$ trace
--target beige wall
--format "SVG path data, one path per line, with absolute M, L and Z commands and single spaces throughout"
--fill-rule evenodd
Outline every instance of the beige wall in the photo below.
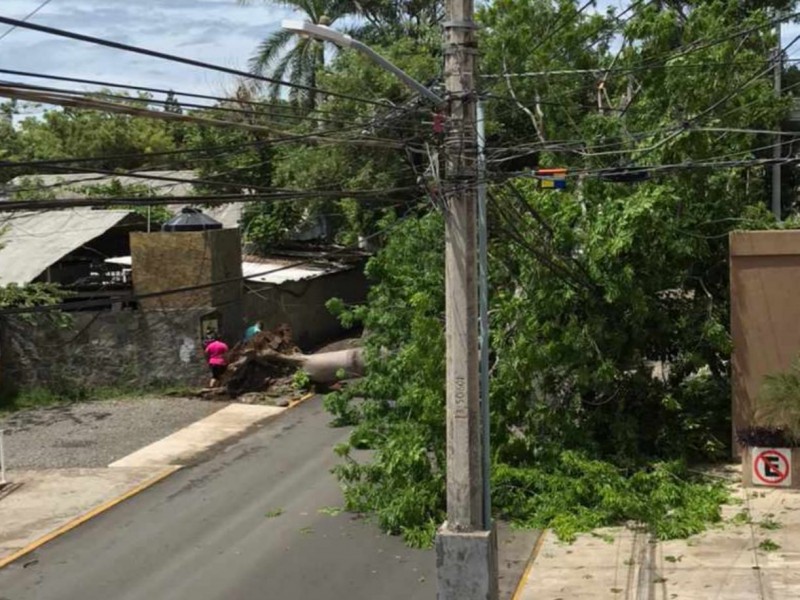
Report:
M 196 290 L 144 299 L 140 303 L 142 310 L 160 310 L 207 307 L 217 307 L 240 301 L 242 293 L 241 243 L 238 229 L 223 229 L 201 232 L 176 232 L 132 233 L 130 237 L 134 289 L 137 296 L 161 292 L 167 290 L 204 285 L 225 280 L 237 279 L 228 284 L 208 287 Z
M 761 384 L 765 375 L 787 370 L 800 351 L 800 231 L 731 232 L 730 241 L 731 330 L 733 344 L 732 371 L 733 410 L 732 417 L 734 440 L 737 429 L 750 424 Z M 734 455 L 740 454 L 740 448 L 734 443 Z

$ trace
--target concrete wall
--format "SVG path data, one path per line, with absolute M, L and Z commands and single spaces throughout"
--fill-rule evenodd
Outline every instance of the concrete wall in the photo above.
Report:
M 341 334 L 343 330 L 337 319 L 324 307 L 327 300 L 335 297 L 340 298 L 347 303 L 361 303 L 366 299 L 367 283 L 361 267 L 350 270 L 331 274 L 304 281 L 285 283 L 277 287 L 273 286 L 248 283 L 244 299 L 244 315 L 246 323 L 250 324 L 260 319 L 268 329 L 284 323 L 288 323 L 292 328 L 295 342 L 303 351 L 308 351 L 315 346 Z
M 174 232 L 132 233 L 130 237 L 134 290 L 137 295 L 142 295 L 236 279 L 230 283 L 207 287 L 197 290 L 165 295 L 142 300 L 139 305 L 145 310 L 157 310 L 221 306 L 240 301 L 242 292 L 241 243 L 239 229 L 223 229 L 200 232 Z
M 800 231 L 759 231 L 755 232 L 735 232 L 730 235 L 731 332 L 733 344 L 732 369 L 732 391 L 733 399 L 732 420 L 734 437 L 737 429 L 751 424 L 759 391 L 765 375 L 787 370 L 800 352 Z M 734 453 L 738 455 L 740 448 L 734 443 Z
M 197 385 L 206 382 L 206 366 L 202 354 L 200 322 L 208 309 L 196 309 L 159 312 L 129 311 L 90 313 L 73 313 L 70 327 L 60 328 L 42 318 L 33 323 L 14 317 L 0 318 L 0 385 L 7 387 L 9 383 L 20 388 L 44 387 L 62 389 L 77 386 L 95 387 L 124 385 L 139 386 L 158 384 L 174 384 Z

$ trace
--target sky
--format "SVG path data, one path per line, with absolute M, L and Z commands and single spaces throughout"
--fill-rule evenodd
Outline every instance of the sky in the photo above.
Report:
M 244 70 L 258 43 L 279 27 L 282 19 L 292 17 L 289 10 L 256 0 L 248 6 L 240 6 L 236 0 L 52 0 L 49 4 L 32 18 L 31 22 Z M 232 88 L 232 78 L 224 74 L 70 40 L 18 28 L 0 42 L 0 65 L 4 68 L 203 93 L 219 94 Z M 13 18 L 22 18 L 41 4 L 42 0 L 0 0 L 0 15 Z M 0 36 L 6 29 L 5 25 L 0 25 Z M 49 84 L 41 79 L 31 83 Z
M 52 0 L 49 4 L 32 18 L 32 22 L 222 65 L 247 70 L 247 58 L 253 54 L 258 43 L 280 26 L 280 20 L 293 16 L 290 11 L 262 0 L 255 0 L 247 6 L 240 6 L 236 0 Z M 0 42 L 0 66 L 6 68 L 170 89 L 219 95 L 233 88 L 232 78 L 223 74 L 25 30 L 17 29 Z M 0 0 L 0 15 L 21 19 L 41 4 L 42 0 Z M 783 39 L 784 45 L 800 32 L 797 25 L 784 26 Z M 598 0 L 599 10 L 608 5 L 627 6 L 630 0 Z M 800 55 L 800 42 L 789 54 Z M 0 25 L 1 36 L 6 26 Z M 47 85 L 42 79 L 35 82 Z

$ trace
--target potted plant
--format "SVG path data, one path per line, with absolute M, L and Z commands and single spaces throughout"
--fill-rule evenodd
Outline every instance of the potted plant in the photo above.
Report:
M 737 430 L 737 442 L 745 448 L 742 457 L 743 484 L 747 486 L 754 486 L 800 488 L 800 361 L 796 360 L 788 371 L 766 376 L 760 389 L 752 421 L 754 425 Z

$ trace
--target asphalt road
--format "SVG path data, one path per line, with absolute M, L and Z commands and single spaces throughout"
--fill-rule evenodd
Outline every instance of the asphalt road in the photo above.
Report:
M 0 600 L 191 600 L 430 599 L 436 596 L 433 552 L 409 550 L 399 539 L 382 535 L 375 526 L 334 509 L 343 503 L 339 486 L 329 471 L 337 462 L 331 447 L 347 438 L 347 430 L 329 428 L 329 419 L 318 398 L 301 405 L 198 465 L 184 470 L 1 570 L 0 575 Z

